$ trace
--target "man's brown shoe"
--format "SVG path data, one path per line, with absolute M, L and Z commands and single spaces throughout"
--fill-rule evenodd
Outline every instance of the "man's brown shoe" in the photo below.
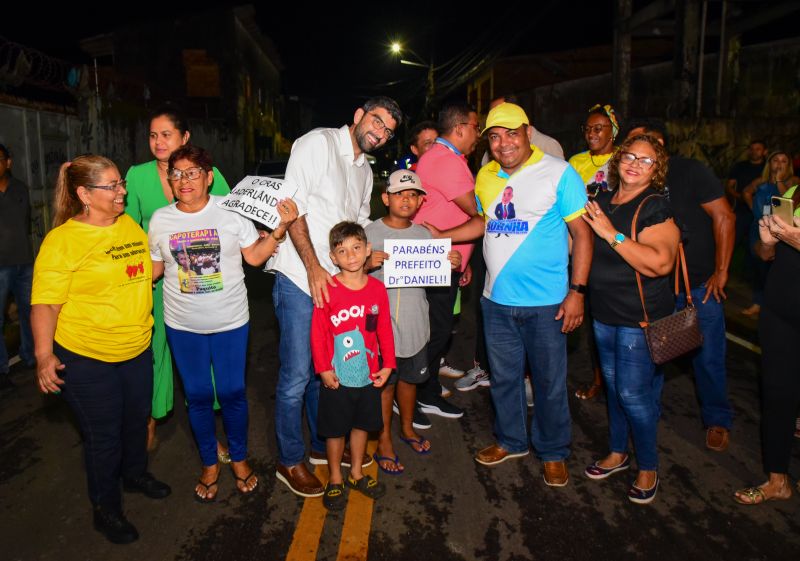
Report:
M 327 465 L 328 463 L 327 457 L 325 452 L 317 452 L 312 450 L 309 455 L 309 462 L 313 465 Z M 349 449 L 345 449 L 342 456 L 341 465 L 344 467 L 351 467 L 351 453 Z M 362 460 L 362 468 L 366 468 L 374 462 L 373 458 L 367 454 L 364 454 Z
M 288 486 L 293 493 L 303 497 L 315 497 L 322 496 L 324 492 L 324 488 L 319 479 L 308 470 L 304 462 L 289 467 L 278 464 L 276 474 L 277 478 Z
M 545 482 L 548 486 L 561 487 L 566 486 L 569 479 L 569 475 L 567 470 L 565 461 L 545 461 L 543 477 Z
M 496 444 L 490 446 L 478 452 L 474 460 L 484 465 L 491 466 L 499 464 L 509 459 L 525 456 L 529 454 L 529 449 L 522 452 L 509 452 Z
M 723 427 L 716 426 L 712 426 L 707 429 L 706 438 L 706 445 L 708 449 L 720 452 L 724 451 L 728 448 L 729 442 L 729 430 Z

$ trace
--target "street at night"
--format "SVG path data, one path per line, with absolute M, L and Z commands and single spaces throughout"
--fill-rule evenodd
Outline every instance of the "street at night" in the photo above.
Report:
M 473 461 L 474 454 L 493 439 L 491 402 L 487 388 L 455 393 L 454 402 L 466 409 L 464 417 L 455 421 L 432 416 L 433 428 L 421 432 L 432 441 L 432 454 L 420 457 L 397 440 L 395 446 L 407 471 L 401 476 L 386 476 L 373 465 L 365 470 L 388 485 L 388 494 L 376 503 L 352 493 L 346 511 L 326 514 L 321 499 L 299 499 L 274 477 L 276 458 L 273 409 L 277 367 L 277 334 L 266 275 L 252 270 L 248 274 L 252 326 L 247 379 L 250 414 L 249 439 L 253 465 L 261 478 L 256 496 L 238 497 L 231 473 L 222 473 L 218 502 L 203 506 L 191 498 L 200 467 L 179 390 L 174 414 L 158 428 L 159 443 L 148 468 L 172 487 L 172 496 L 159 501 L 125 493 L 124 511 L 141 532 L 137 544 L 116 547 L 92 530 L 79 435 L 68 407 L 58 398 L 44 397 L 35 389 L 33 371 L 20 372 L 14 379 L 19 388 L 0 397 L 0 441 L 4 460 L 0 470 L 1 540 L 4 560 L 110 561 L 136 559 L 203 561 L 221 559 L 302 561 L 345 559 L 394 560 L 588 560 L 597 558 L 679 560 L 793 560 L 800 545 L 800 499 L 752 507 L 737 505 L 731 496 L 738 487 L 763 481 L 759 447 L 758 355 L 730 342 L 727 361 L 735 420 L 728 452 L 707 451 L 689 364 L 681 363 L 667 367 L 659 436 L 662 481 L 657 500 L 647 507 L 630 504 L 625 494 L 634 472 L 618 474 L 604 481 L 587 480 L 582 470 L 607 451 L 607 422 L 604 399 L 581 403 L 571 394 L 591 377 L 581 336 L 570 338 L 569 381 L 573 436 L 569 485 L 551 489 L 542 482 L 540 462 L 532 455 L 487 468 Z M 449 358 L 455 365 L 465 367 L 472 336 L 456 334 Z M 755 332 L 739 320 L 729 328 L 753 341 Z M 792 480 L 800 473 L 800 444 L 798 440 L 790 473 Z M 468 304 L 458 332 L 471 334 Z M 738 314 L 735 288 L 728 316 Z

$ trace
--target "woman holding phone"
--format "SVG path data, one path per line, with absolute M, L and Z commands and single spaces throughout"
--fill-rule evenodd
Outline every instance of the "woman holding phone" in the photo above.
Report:
M 739 504 L 754 505 L 773 500 L 787 500 L 793 495 L 788 475 L 794 437 L 797 410 L 800 405 L 800 366 L 796 357 L 797 342 L 800 338 L 800 292 L 795 289 L 796 280 L 800 277 L 800 189 L 796 186 L 784 192 L 784 199 L 791 199 L 794 210 L 791 225 L 775 215 L 764 215 L 759 222 L 759 240 L 755 247 L 757 255 L 765 261 L 772 261 L 764 292 L 764 300 L 759 319 L 759 336 L 762 348 L 761 407 L 762 417 L 761 430 L 764 467 L 769 480 L 757 486 L 740 489 L 733 496 Z

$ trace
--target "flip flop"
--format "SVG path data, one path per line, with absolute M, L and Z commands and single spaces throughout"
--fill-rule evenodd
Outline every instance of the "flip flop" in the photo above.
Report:
M 255 486 L 251 489 L 247 490 L 247 481 L 251 478 L 255 476 L 254 471 L 251 469 L 249 473 L 245 477 L 241 478 L 236 475 L 235 472 L 233 473 L 234 477 L 237 482 L 236 488 L 238 492 L 242 495 L 250 495 L 256 492 L 258 488 L 258 481 L 257 477 Z M 237 484 L 240 482 L 244 485 L 244 489 Z
M 430 454 L 431 450 L 430 448 L 427 449 L 421 448 L 426 441 L 430 445 L 429 441 L 423 437 L 416 438 L 406 438 L 401 435 L 400 440 L 407 444 L 414 452 L 421 455 L 425 455 Z M 414 447 L 414 443 L 420 446 L 419 450 Z
M 386 474 L 395 476 L 400 475 L 404 472 L 405 467 L 400 467 L 399 469 L 391 470 L 386 468 L 381 465 L 380 461 L 388 462 L 392 462 L 397 468 L 399 463 L 399 456 L 395 454 L 394 458 L 386 456 L 380 456 L 377 452 L 373 454 L 373 456 L 380 470 Z
M 197 489 L 195 488 L 193 495 L 195 500 L 200 503 L 206 504 L 211 503 L 215 501 L 218 493 L 218 476 L 214 481 L 208 484 L 201 482 L 203 481 L 198 480 L 198 484 L 206 489 L 206 496 L 202 497 L 197 494 Z M 217 492 L 213 496 L 209 498 L 208 494 L 213 486 L 217 486 Z

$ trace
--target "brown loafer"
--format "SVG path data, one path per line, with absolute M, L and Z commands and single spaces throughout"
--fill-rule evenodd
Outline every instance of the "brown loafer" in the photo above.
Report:
M 543 463 L 544 467 L 544 471 L 543 475 L 544 481 L 548 486 L 561 487 L 568 485 L 569 476 L 565 461 L 547 461 Z
M 729 443 L 729 430 L 723 427 L 716 426 L 712 426 L 707 429 L 706 438 L 706 447 L 711 450 L 721 452 L 725 451 L 728 447 Z
M 309 455 L 309 462 L 313 465 L 327 465 L 328 463 L 326 453 L 312 450 Z M 351 467 L 351 453 L 349 449 L 345 449 L 342 456 L 341 465 L 344 467 Z M 364 454 L 362 461 L 362 468 L 366 468 L 374 462 L 373 458 L 367 454 Z
M 291 491 L 297 495 L 304 497 L 315 497 L 322 496 L 324 492 L 324 487 L 318 478 L 308 470 L 304 462 L 291 466 L 284 466 L 278 463 L 276 474 L 277 479 L 287 485 Z
M 495 444 L 490 446 L 478 452 L 478 453 L 475 457 L 475 461 L 484 465 L 490 466 L 499 464 L 511 458 L 523 457 L 529 454 L 529 449 L 522 452 L 510 452 Z

